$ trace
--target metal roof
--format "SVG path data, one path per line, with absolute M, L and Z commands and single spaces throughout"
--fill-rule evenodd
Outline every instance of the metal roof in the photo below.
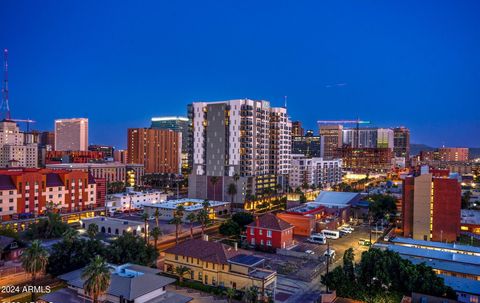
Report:
M 149 268 L 139 265 L 126 264 L 119 266 L 112 266 L 111 282 L 106 294 L 118 297 L 122 296 L 129 300 L 133 300 L 139 297 L 152 292 L 175 282 L 175 279 L 170 278 L 153 274 Z M 84 281 L 81 277 L 83 268 L 65 274 L 58 277 L 74 287 L 83 289 L 83 285 Z M 123 269 L 129 270 L 135 274 L 132 275 L 124 275 L 122 272 Z
M 480 257 L 476 256 L 458 253 L 447 252 L 428 249 L 422 248 L 411 247 L 391 244 L 386 246 L 387 248 L 400 254 L 401 255 L 407 255 L 424 258 L 455 262 L 476 265 L 480 265 Z
M 421 258 L 410 256 L 405 255 L 401 255 L 402 258 L 410 261 L 414 264 L 424 263 L 429 266 L 435 269 L 463 274 L 476 275 L 480 275 L 480 266 L 461 263 L 449 261 L 437 260 L 425 258 Z
M 467 252 L 472 253 L 476 253 L 480 254 L 480 247 L 476 247 L 467 245 L 452 243 L 447 243 L 421 240 L 417 240 L 410 238 L 399 237 L 395 237 L 392 241 L 393 243 L 398 244 L 396 243 L 403 244 L 421 246 L 436 248 L 448 249 Z
M 341 208 L 349 206 L 353 202 L 359 199 L 360 195 L 359 193 L 345 192 L 323 191 L 322 190 L 315 200 L 315 203 L 329 207 L 337 208 Z
M 475 280 L 450 276 L 443 275 L 439 275 L 440 278 L 441 276 L 444 280 L 445 285 L 452 287 L 455 291 L 463 293 L 473 294 L 476 295 L 480 295 L 480 281 Z

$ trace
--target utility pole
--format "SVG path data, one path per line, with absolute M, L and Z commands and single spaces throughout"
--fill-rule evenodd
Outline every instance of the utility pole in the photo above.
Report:
M 326 272 L 326 276 L 324 277 L 328 278 L 327 277 L 329 273 L 329 269 L 330 255 L 330 247 L 328 239 L 325 236 L 325 238 L 327 242 L 327 262 L 326 267 L 327 265 Z M 327 294 L 329 292 L 328 283 L 326 283 L 326 290 Z M 325 278 L 326 282 L 327 282 L 327 281 Z

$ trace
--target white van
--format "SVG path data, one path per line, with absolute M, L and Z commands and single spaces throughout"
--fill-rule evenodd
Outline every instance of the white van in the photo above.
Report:
M 322 234 L 312 234 L 307 240 L 308 242 L 318 244 L 326 244 L 326 237 Z
M 340 237 L 340 233 L 337 229 L 336 231 L 332 230 L 326 230 L 326 229 L 321 231 L 322 234 L 325 235 L 326 238 L 333 239 L 338 239 Z

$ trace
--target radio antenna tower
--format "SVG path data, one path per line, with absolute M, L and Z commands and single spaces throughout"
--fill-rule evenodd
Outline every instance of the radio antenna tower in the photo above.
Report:
M 11 119 L 10 112 L 8 96 L 8 49 L 4 49 L 4 84 L 2 90 L 3 94 L 2 103 L 0 109 L 1 113 L 3 117 L 2 118 L 6 120 L 10 120 Z

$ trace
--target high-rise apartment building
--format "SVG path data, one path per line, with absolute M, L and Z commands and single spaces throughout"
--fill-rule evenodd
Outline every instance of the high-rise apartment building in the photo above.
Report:
M 296 121 L 292 122 L 292 136 L 304 136 L 304 130 L 300 121 Z
M 145 168 L 145 173 L 172 173 L 177 174 L 181 172 L 181 160 L 182 134 L 179 132 L 168 130 L 141 128 L 132 128 L 128 130 L 128 141 L 127 162 L 133 164 L 143 164 Z
M 460 231 L 461 205 L 461 188 L 460 184 L 456 178 L 452 178 L 429 170 L 422 166 L 422 171 L 420 175 L 406 177 L 403 183 L 402 216 L 403 230 L 404 236 L 420 240 L 451 242 L 456 241 Z
M 151 128 L 156 129 L 171 130 L 182 133 L 182 168 L 188 171 L 189 167 L 189 160 L 188 156 L 191 149 L 190 145 L 191 145 L 189 137 L 189 126 L 190 122 L 188 118 L 184 117 L 176 116 L 168 116 L 166 117 L 153 117 L 151 120 Z
M 446 147 L 442 147 L 438 149 L 439 156 L 439 160 L 441 161 L 450 162 L 457 162 L 468 161 L 469 155 L 469 149 L 467 148 L 456 148 Z
M 55 150 L 60 151 L 88 151 L 88 118 L 73 118 L 71 119 L 61 119 L 55 120 Z
M 21 132 L 18 126 L 15 122 L 8 120 L 4 120 L 0 122 L 0 168 L 21 167 L 30 168 L 38 166 L 38 144 L 32 143 L 25 144 L 25 137 L 23 132 Z
M 394 156 L 397 157 L 402 157 L 408 160 L 410 156 L 410 131 L 408 128 L 402 127 L 398 127 L 393 129 L 394 133 Z
M 319 129 L 321 140 L 321 157 L 325 159 L 331 159 L 338 158 L 340 153 L 339 150 L 342 146 L 342 138 L 343 138 L 342 134 L 343 126 L 341 125 L 322 125 Z
M 289 173 L 291 168 L 291 123 L 288 118 L 286 108 L 271 107 L 269 102 L 245 99 L 214 102 L 196 102 L 189 105 L 189 115 L 192 119 L 193 157 L 193 169 L 189 179 L 189 197 L 194 198 L 228 201 L 233 202 L 235 208 L 243 208 L 245 200 L 252 200 L 252 196 L 261 197 L 267 193 L 267 189 L 276 189 L 280 185 L 286 186 L 286 177 Z M 229 195 L 228 190 L 231 184 L 235 184 L 237 191 L 237 195 Z
M 312 186 L 313 185 L 318 188 L 328 188 L 333 186 L 342 182 L 342 159 L 324 160 L 321 158 L 311 158 L 301 154 L 292 154 L 292 167 L 290 175 L 289 183 L 292 188 L 302 187 L 304 185 Z

